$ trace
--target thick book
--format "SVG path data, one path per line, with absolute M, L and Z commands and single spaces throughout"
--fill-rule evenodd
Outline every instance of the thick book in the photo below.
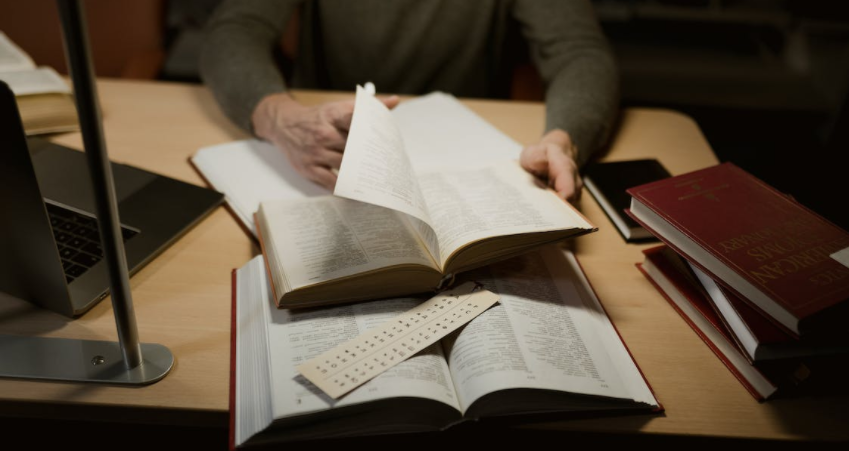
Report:
M 656 240 L 656 237 L 644 228 L 626 213 L 630 205 L 631 196 L 625 191 L 629 188 L 670 177 L 670 174 L 657 159 L 630 160 L 592 163 L 583 170 L 583 180 L 585 186 L 617 229 L 626 242 L 635 242 Z
M 22 122 L 27 135 L 33 135 L 77 130 L 79 126 L 75 105 L 70 87 L 51 67 L 37 67 L 29 55 L 16 45 L 4 34 L 0 31 L 0 79 L 7 84 L 15 95 Z
M 779 359 L 789 359 L 816 356 L 840 355 L 849 356 L 849 342 L 836 342 L 824 339 L 812 339 L 808 337 L 797 338 L 759 313 L 732 291 L 724 287 L 691 263 L 687 262 L 691 270 L 703 287 L 710 302 L 740 348 L 751 362 L 760 362 Z
M 832 333 L 847 316 L 849 309 L 849 269 L 828 255 L 849 246 L 849 233 L 731 163 L 722 164 L 629 189 L 632 200 L 629 213 L 646 228 L 717 281 L 730 289 L 760 312 L 795 335 Z
M 372 95 L 358 87 L 351 127 L 333 195 L 298 199 L 281 199 L 261 202 L 256 215 L 256 227 L 278 306 L 282 308 L 299 308 L 375 299 L 433 291 L 450 282 L 457 274 L 596 230 L 582 214 L 510 159 L 480 163 L 468 168 L 453 167 L 449 161 L 441 170 L 415 171 L 405 151 L 405 142 L 388 109 Z
M 336 400 L 331 399 L 298 374 L 296 366 L 412 308 L 428 297 L 398 298 L 311 310 L 289 310 L 276 308 L 260 255 L 233 273 L 233 333 L 231 393 L 231 447 L 240 447 L 280 441 L 443 430 L 471 420 L 525 423 L 588 416 L 652 414 L 663 410 L 572 254 L 552 246 L 463 275 L 499 295 L 501 302 L 476 318 L 465 327 Z
M 806 368 L 802 362 L 786 361 L 760 368 L 752 364 L 737 345 L 730 332 L 712 306 L 709 299 L 696 278 L 687 265 L 674 251 L 666 246 L 658 246 L 644 250 L 645 260 L 637 266 L 663 296 L 755 399 L 762 401 L 774 396 L 781 386 L 796 385 L 806 377 Z

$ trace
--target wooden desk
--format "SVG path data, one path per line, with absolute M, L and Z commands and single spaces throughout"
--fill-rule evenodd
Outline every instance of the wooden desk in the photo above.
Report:
M 141 388 L 0 380 L 0 415 L 22 417 L 86 418 L 226 427 L 228 414 L 230 315 L 230 273 L 259 251 L 225 208 L 219 209 L 131 279 L 141 341 L 165 344 L 176 356 L 176 367 L 163 381 Z M 633 263 L 641 261 L 643 245 L 626 245 L 589 194 L 584 195 L 580 206 L 588 218 L 600 227 L 598 232 L 576 240 L 576 252 L 598 294 L 666 410 L 665 415 L 569 421 L 533 426 L 540 429 L 759 438 L 849 440 L 849 397 L 779 400 L 758 404 L 636 269 Z M 112 159 L 201 185 L 203 181 L 186 160 L 200 147 L 246 137 L 223 117 L 206 88 L 191 85 L 103 80 L 99 83 L 108 146 Z M 680 114 L 666 110 L 634 109 L 625 111 L 616 138 L 606 160 L 658 157 L 674 175 L 718 163 L 695 122 Z M 19 301 L 0 299 L 0 333 L 117 340 L 109 299 L 73 321 Z M 468 100 L 467 105 L 521 143 L 534 142 L 542 131 L 545 110 L 541 104 Z M 308 104 L 350 96 L 341 94 L 300 92 L 297 97 Z M 81 140 L 77 133 L 54 137 L 57 142 L 79 148 Z

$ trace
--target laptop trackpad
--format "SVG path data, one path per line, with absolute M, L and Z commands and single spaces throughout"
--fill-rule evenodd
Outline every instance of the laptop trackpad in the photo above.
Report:
M 42 196 L 48 199 L 77 208 L 90 213 L 95 214 L 94 196 L 85 155 L 81 152 L 62 146 L 44 141 L 36 143 L 30 138 L 29 144 L 32 155 L 32 159 Z M 117 201 L 119 203 L 149 183 L 156 179 L 156 175 L 128 166 L 112 163 L 112 169 L 115 186 Z

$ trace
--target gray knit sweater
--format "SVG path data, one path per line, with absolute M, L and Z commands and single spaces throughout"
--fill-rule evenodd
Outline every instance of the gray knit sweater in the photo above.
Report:
M 591 5 L 585 0 L 224 0 L 210 21 L 200 63 L 201 75 L 230 119 L 251 132 L 251 115 L 258 102 L 266 95 L 288 89 L 274 55 L 291 15 L 298 12 L 300 26 L 298 54 L 289 83 L 290 87 L 352 91 L 356 85 L 371 81 L 384 93 L 419 94 L 440 90 L 461 97 L 496 97 L 504 94 L 509 81 L 511 30 L 516 29 L 527 41 L 532 58 L 546 84 L 546 131 L 557 127 L 567 131 L 578 148 L 580 165 L 608 138 L 618 107 L 618 79 L 614 59 L 596 20 Z

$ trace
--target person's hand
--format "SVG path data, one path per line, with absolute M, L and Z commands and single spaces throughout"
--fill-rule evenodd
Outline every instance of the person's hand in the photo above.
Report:
M 324 187 L 332 190 L 336 184 L 337 172 L 340 167 L 354 108 L 354 100 L 323 103 L 316 106 L 303 106 L 286 93 L 268 95 L 261 100 L 253 112 L 252 119 L 255 133 L 258 137 L 271 143 L 283 151 L 292 166 L 304 177 Z M 399 102 L 397 95 L 380 99 L 388 108 L 394 108 Z
M 526 170 L 547 183 L 549 187 L 553 188 L 561 198 L 573 203 L 580 199 L 582 184 L 576 161 L 577 150 L 567 133 L 561 129 L 554 129 L 545 134 L 541 139 L 539 143 L 530 145 L 524 148 L 520 157 L 520 164 Z

